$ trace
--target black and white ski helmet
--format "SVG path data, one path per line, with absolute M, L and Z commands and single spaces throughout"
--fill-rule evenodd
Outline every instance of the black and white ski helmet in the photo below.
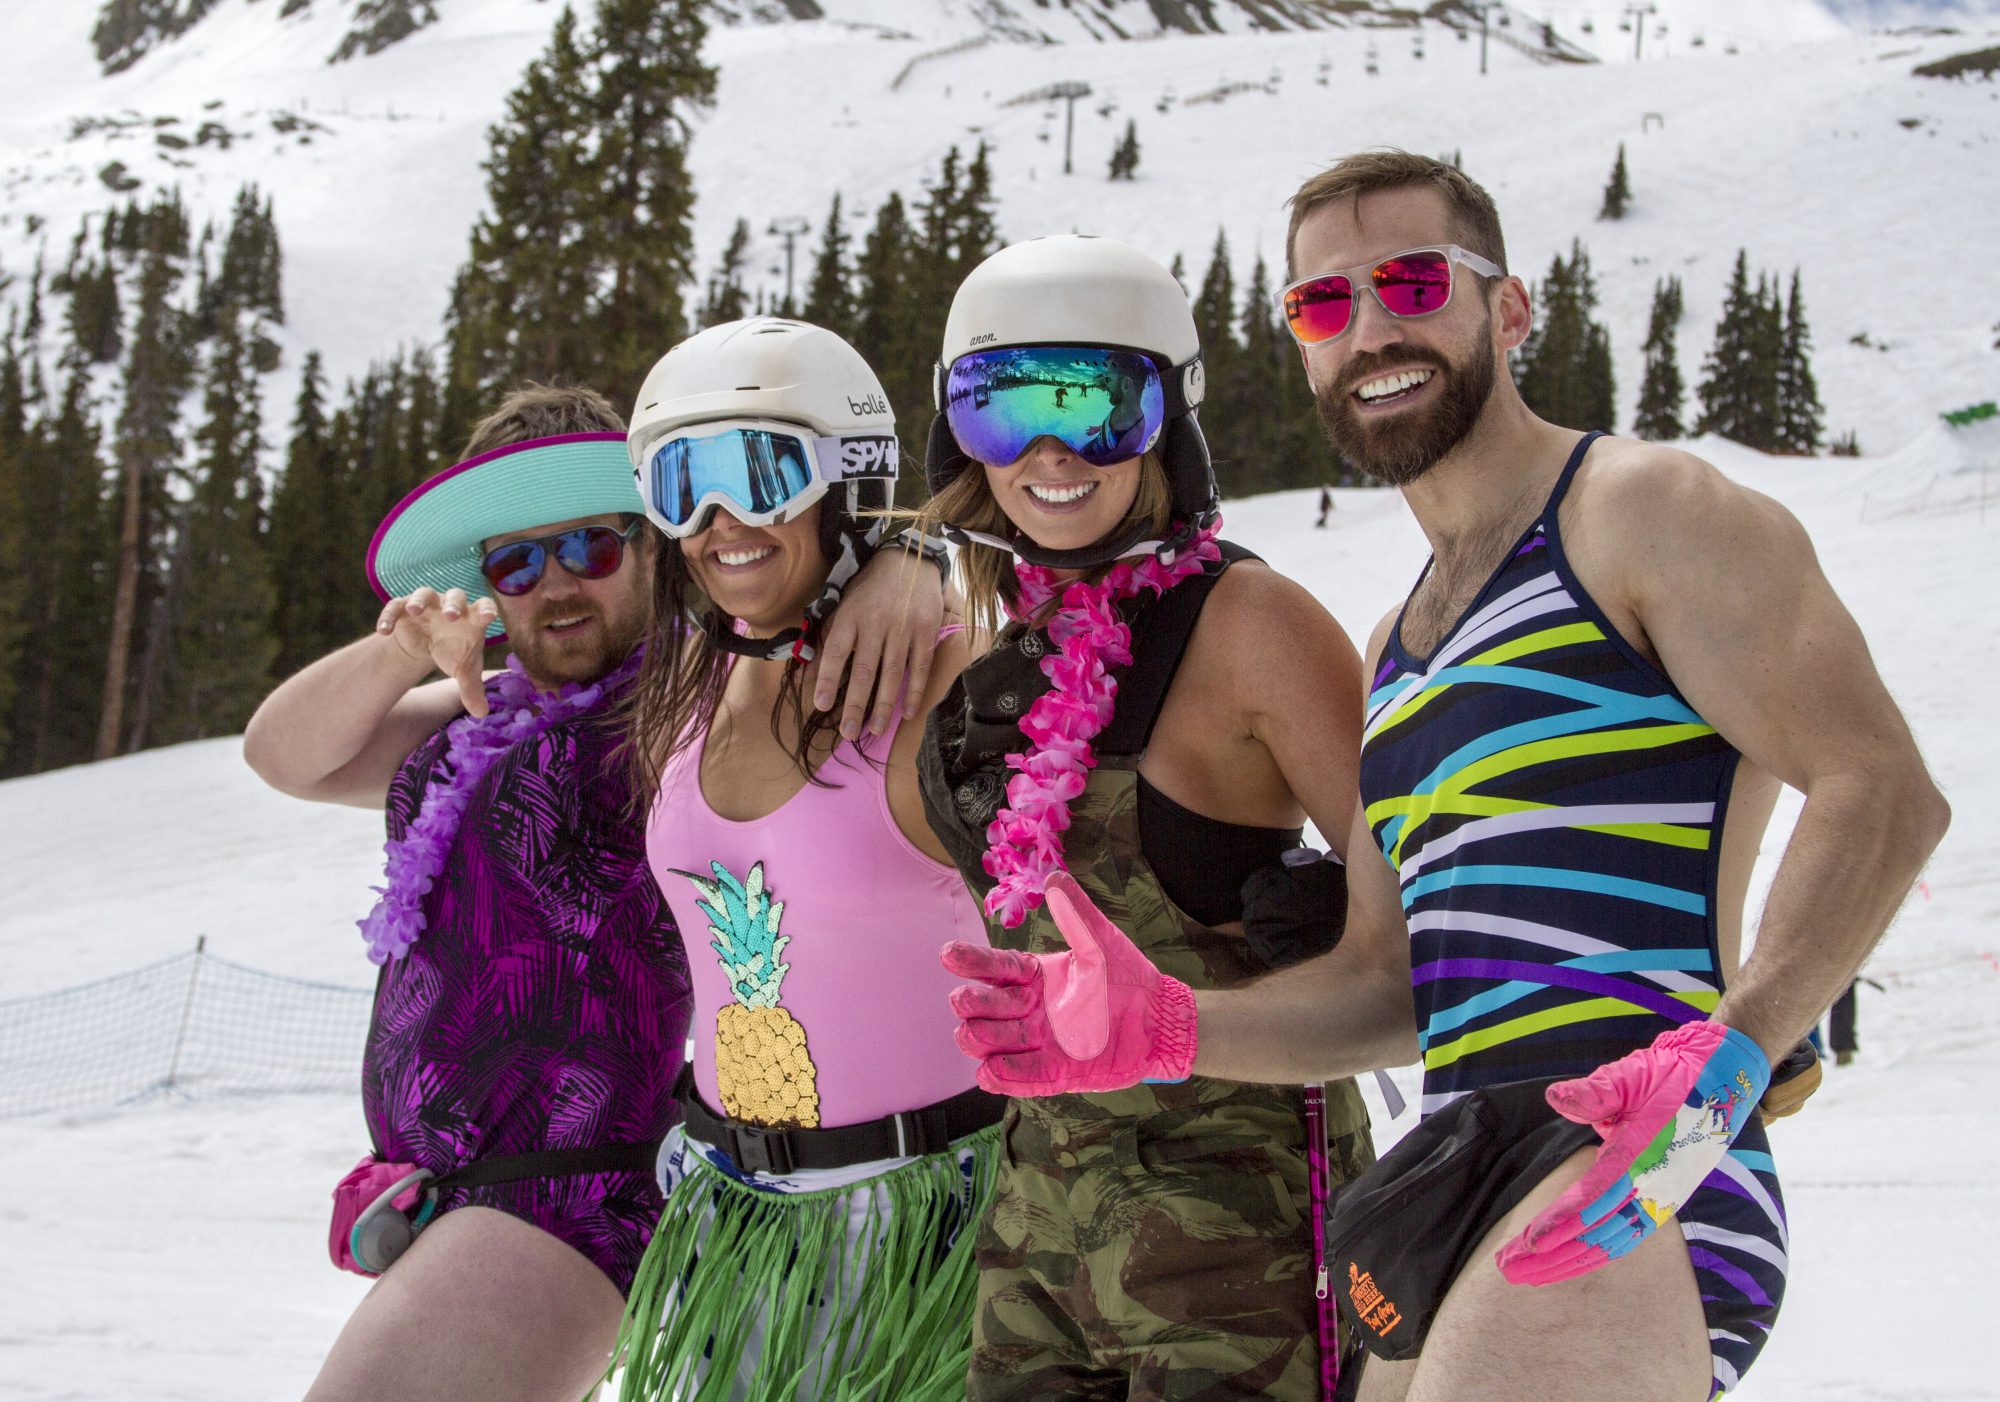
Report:
M 829 465 L 839 480 L 827 479 L 819 538 L 831 566 L 825 591 L 806 611 L 805 626 L 765 639 L 740 638 L 726 631 L 717 643 L 728 650 L 758 656 L 810 658 L 810 637 L 881 542 L 889 525 L 878 513 L 890 506 L 899 463 L 894 414 L 880 380 L 863 356 L 835 332 L 798 320 L 764 316 L 716 325 L 678 343 L 648 371 L 629 422 L 628 452 L 644 498 L 643 474 L 654 449 L 676 432 L 708 422 L 757 420 L 841 442 L 840 462 Z
M 1016 346 L 1071 345 L 1140 352 L 1160 371 L 1168 415 L 1157 449 L 1169 480 L 1174 528 L 1168 541 L 1145 540 L 1143 530 L 1078 551 L 1046 552 L 1024 539 L 979 538 L 1035 563 L 1070 568 L 1086 567 L 1149 550 L 1170 549 L 1217 514 L 1218 494 L 1207 446 L 1195 415 L 1206 388 L 1198 334 L 1186 293 L 1168 269 L 1135 247 L 1108 238 L 1070 234 L 1045 236 L 1010 245 L 987 258 L 967 276 L 953 297 L 933 378 L 934 416 L 926 444 L 925 479 L 933 496 L 975 463 L 959 446 L 943 412 L 947 379 L 953 363 L 966 354 Z M 948 526 L 945 534 L 962 542 L 971 537 Z

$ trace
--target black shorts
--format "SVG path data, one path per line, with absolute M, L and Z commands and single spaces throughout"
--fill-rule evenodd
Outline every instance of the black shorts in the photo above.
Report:
M 1341 1313 L 1372 1353 L 1391 1361 L 1417 1358 L 1442 1299 L 1488 1231 L 1570 1156 L 1601 1141 L 1593 1127 L 1568 1121 L 1547 1105 L 1545 1090 L 1559 1078 L 1542 1078 L 1476 1090 L 1425 1118 L 1366 1173 L 1340 1189 L 1329 1211 L 1326 1259 Z

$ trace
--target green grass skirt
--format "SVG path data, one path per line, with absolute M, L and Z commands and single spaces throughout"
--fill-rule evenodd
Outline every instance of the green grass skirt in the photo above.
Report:
M 963 1399 L 976 1298 L 975 1235 L 993 1197 L 1000 1131 L 997 1125 L 961 1139 L 952 1149 L 845 1188 L 781 1194 L 747 1188 L 698 1158 L 671 1193 L 630 1292 L 615 1354 L 624 1362 L 619 1397 L 630 1402 L 716 1402 L 736 1395 L 738 1363 L 747 1346 L 757 1349 L 749 1402 L 791 1402 L 792 1398 Z M 959 1160 L 970 1154 L 970 1183 Z

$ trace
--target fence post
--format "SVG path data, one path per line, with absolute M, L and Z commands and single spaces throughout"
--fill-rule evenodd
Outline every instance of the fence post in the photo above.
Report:
M 206 935 L 199 935 L 197 940 L 191 972 L 169 1068 L 163 1089 L 170 1093 L 174 1088 L 196 993 L 206 940 Z

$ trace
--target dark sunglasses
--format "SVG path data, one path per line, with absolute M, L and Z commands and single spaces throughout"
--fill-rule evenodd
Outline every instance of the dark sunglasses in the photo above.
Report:
M 481 561 L 481 573 L 499 594 L 513 598 L 532 591 L 541 581 L 551 554 L 569 574 L 583 580 L 596 580 L 610 575 L 621 566 L 626 543 L 636 537 L 644 520 L 635 520 L 622 529 L 599 525 L 578 527 L 544 537 L 510 542 L 486 552 Z
M 1398 252 L 1370 266 L 1315 275 L 1288 286 L 1277 295 L 1278 306 L 1294 339 L 1302 345 L 1315 345 L 1338 337 L 1352 324 L 1357 286 L 1366 286 L 1384 310 L 1397 318 L 1417 318 L 1443 310 L 1450 302 L 1453 282 L 1451 263 L 1461 263 L 1488 279 L 1505 277 L 1504 270 L 1491 261 L 1456 244 Z

